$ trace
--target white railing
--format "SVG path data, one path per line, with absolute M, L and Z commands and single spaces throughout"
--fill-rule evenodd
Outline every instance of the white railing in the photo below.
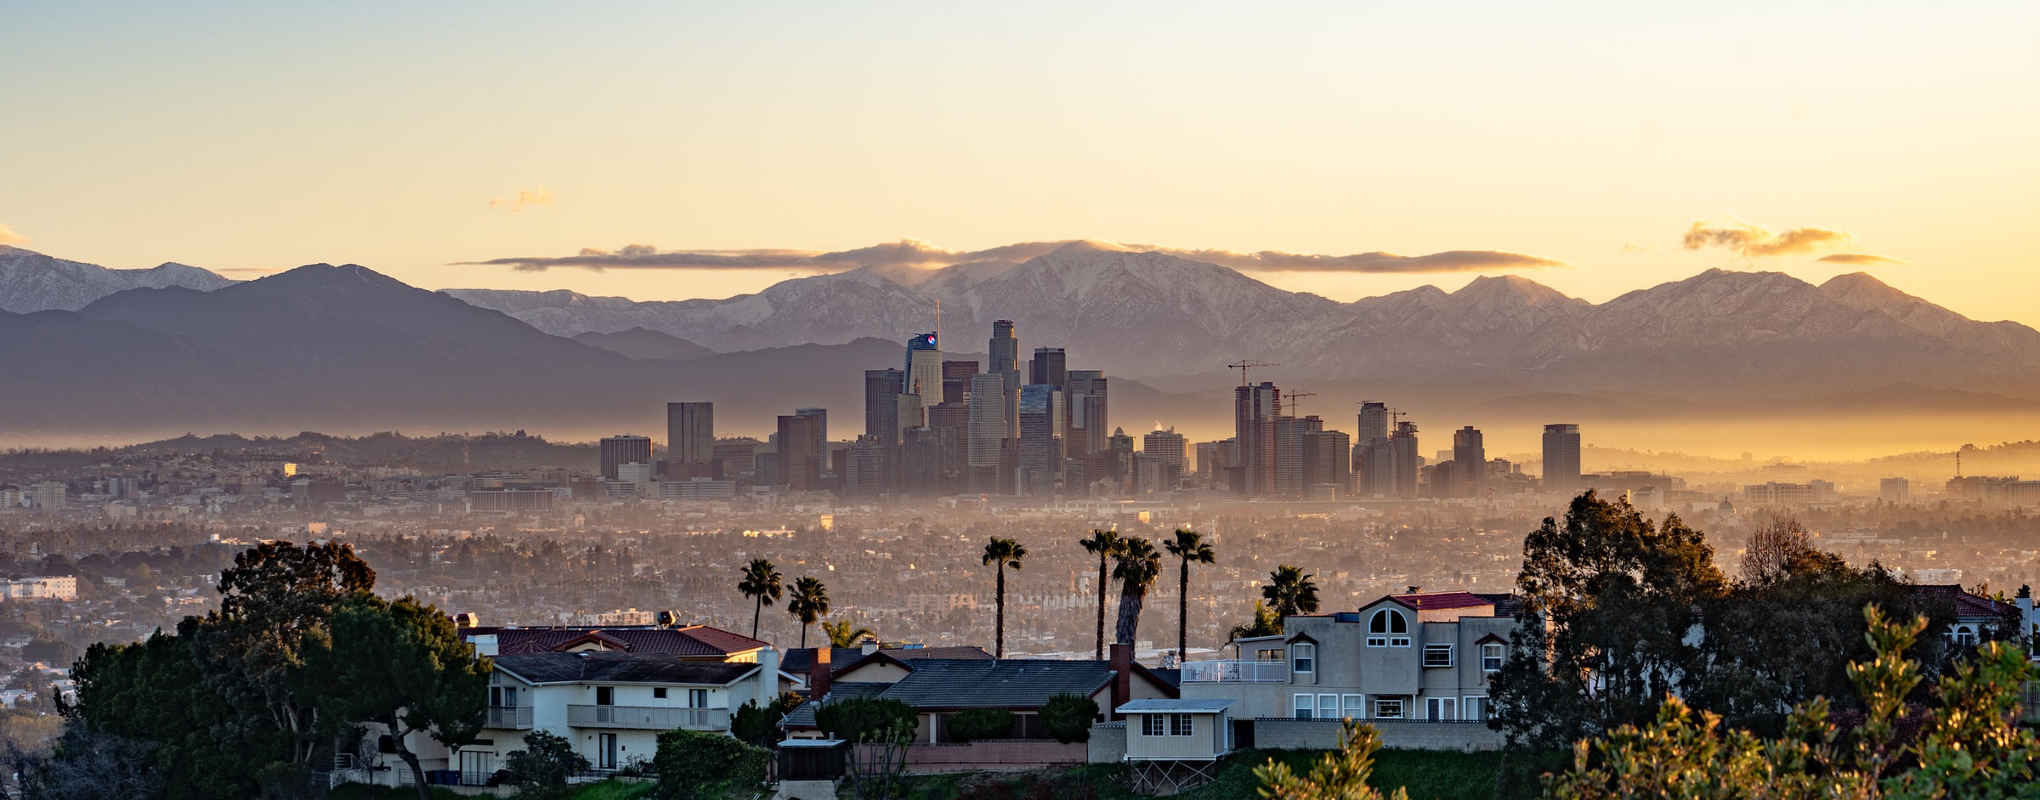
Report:
M 1245 683 L 1284 683 L 1290 680 L 1289 664 L 1277 661 L 1217 660 L 1213 661 L 1188 661 L 1181 665 L 1181 681 L 1187 683 L 1193 682 L 1222 683 L 1236 682 Z
M 533 706 L 490 706 L 487 710 L 486 727 L 496 729 L 525 730 L 533 727 Z
M 623 728 L 645 730 L 665 730 L 682 729 L 702 731 L 723 731 L 729 728 L 730 711 L 726 708 L 701 708 L 577 705 L 568 705 L 568 725 L 575 727 Z

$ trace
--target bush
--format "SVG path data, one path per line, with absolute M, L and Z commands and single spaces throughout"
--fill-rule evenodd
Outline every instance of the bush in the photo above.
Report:
M 939 735 L 942 740 L 960 743 L 987 739 L 1008 738 L 1012 735 L 1014 716 L 1011 712 L 1003 709 L 970 709 L 948 716 Z
M 1087 742 L 1090 730 L 1099 711 L 1097 703 L 1088 697 L 1072 694 L 1060 694 L 1051 698 L 1040 710 L 1041 719 L 1049 734 L 1063 744 Z
M 765 779 L 770 756 L 767 750 L 724 735 L 682 730 L 660 733 L 654 763 L 659 781 L 659 796 L 671 800 L 697 800 L 754 794 Z
M 769 705 L 761 707 L 753 701 L 747 701 L 733 716 L 731 727 L 732 735 L 741 740 L 762 747 L 772 747 L 780 738 L 779 724 L 786 714 L 806 701 L 798 695 L 789 692 L 782 694 Z
M 893 735 L 903 728 L 910 737 L 917 724 L 917 715 L 911 706 L 896 700 L 864 697 L 847 699 L 823 705 L 816 713 L 817 726 L 831 737 L 857 742 L 879 741 L 878 737 Z
M 503 769 L 499 771 L 502 781 L 520 787 L 524 796 L 539 797 L 565 797 L 568 779 L 573 775 L 589 768 L 589 761 L 574 750 L 571 741 L 542 730 L 534 730 L 524 737 L 524 749 L 511 753 L 506 757 Z

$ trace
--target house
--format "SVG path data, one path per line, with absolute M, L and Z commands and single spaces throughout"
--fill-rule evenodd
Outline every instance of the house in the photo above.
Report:
M 2011 637 L 2016 638 L 2024 632 L 2019 629 L 2024 616 L 2019 607 L 1972 593 L 1955 584 L 1927 584 L 1912 587 L 1914 592 L 1929 603 L 1944 604 L 1953 610 L 1954 620 L 1943 633 L 1950 643 L 1959 646 L 1974 646 L 1989 640 Z
M 1135 793 L 1154 795 L 1173 794 L 1214 779 L 1216 762 L 1235 748 L 1235 730 L 1230 711 L 1236 701 L 1220 698 L 1161 698 L 1128 701 L 1114 709 L 1124 720 L 1123 760 L 1128 766 L 1128 776 Z M 1107 729 L 1094 729 L 1095 735 Z
M 1351 612 L 1284 617 L 1284 634 L 1235 640 L 1238 654 L 1235 660 L 1193 661 L 1182 664 L 1182 697 L 1231 700 L 1233 717 L 1252 718 L 1478 721 L 1488 718 L 1488 680 L 1504 663 L 1518 601 L 1510 595 L 1447 592 L 1388 595 Z
M 463 640 L 475 646 L 478 655 L 490 656 L 551 652 L 603 651 L 670 655 L 690 660 L 747 663 L 756 663 L 760 652 L 770 648 L 768 643 L 751 637 L 706 625 L 495 627 L 464 625 L 460 632 Z
M 976 646 L 948 646 L 928 647 L 916 645 L 896 646 L 884 646 L 874 642 L 867 642 L 855 647 L 832 647 L 824 660 L 830 664 L 834 675 L 839 679 L 842 674 L 867 664 L 866 659 L 882 655 L 885 660 L 908 661 L 928 659 L 969 660 L 992 660 L 994 655 Z M 806 676 L 812 669 L 821 648 L 792 648 L 783 652 L 781 669 L 790 674 Z

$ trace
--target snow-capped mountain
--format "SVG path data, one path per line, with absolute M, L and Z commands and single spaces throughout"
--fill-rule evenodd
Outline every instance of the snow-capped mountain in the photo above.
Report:
M 23 313 L 48 310 L 77 310 L 100 298 L 127 289 L 181 287 L 207 292 L 235 282 L 202 268 L 170 262 L 146 269 L 111 269 L 88 263 L 58 259 L 38 252 L 0 244 L 0 311 Z

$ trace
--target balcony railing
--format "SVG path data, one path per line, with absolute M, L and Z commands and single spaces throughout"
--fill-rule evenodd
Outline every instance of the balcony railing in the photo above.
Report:
M 496 729 L 527 730 L 533 728 L 533 706 L 488 706 L 486 727 Z
M 1213 661 L 1189 661 L 1181 664 L 1181 680 L 1186 683 L 1195 682 L 1220 683 L 1284 683 L 1290 680 L 1289 664 L 1277 661 L 1217 660 Z
M 726 708 L 698 708 L 580 705 L 568 705 L 568 725 L 574 727 L 618 728 L 645 730 L 665 730 L 682 729 L 702 731 L 723 731 L 729 728 L 730 711 Z

